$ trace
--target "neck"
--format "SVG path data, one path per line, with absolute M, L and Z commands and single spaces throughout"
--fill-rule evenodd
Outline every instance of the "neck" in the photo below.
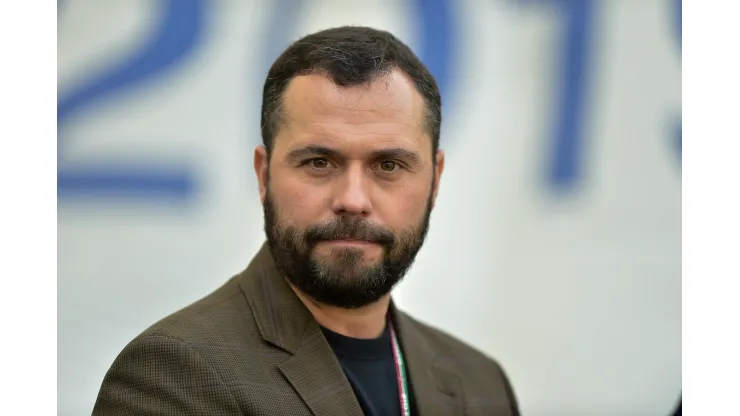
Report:
M 371 339 L 380 336 L 385 329 L 386 318 L 390 303 L 390 293 L 373 303 L 356 309 L 348 309 L 320 303 L 316 301 L 289 283 L 291 288 L 320 325 L 332 331 L 348 337 L 363 339 Z

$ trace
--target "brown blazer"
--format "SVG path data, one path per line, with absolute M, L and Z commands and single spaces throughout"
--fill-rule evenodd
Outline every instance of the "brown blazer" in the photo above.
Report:
M 115 360 L 104 379 L 93 411 L 93 416 L 132 415 L 267 415 L 362 416 L 362 411 L 337 359 L 315 320 L 277 271 L 268 249 L 264 245 L 246 270 L 206 297 L 157 323 L 130 342 Z M 452 337 L 417 321 L 391 305 L 391 314 L 406 358 L 410 381 L 416 401 L 415 409 L 421 416 L 444 415 L 518 415 L 518 407 L 507 377 L 495 361 Z

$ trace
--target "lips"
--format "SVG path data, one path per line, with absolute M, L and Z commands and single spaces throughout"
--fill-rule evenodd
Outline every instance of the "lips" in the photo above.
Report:
M 362 239 L 349 239 L 341 238 L 339 239 L 331 239 L 323 240 L 323 242 L 334 243 L 359 244 L 379 244 L 378 242 L 370 240 Z
M 392 232 L 378 226 L 374 227 L 370 225 L 355 221 L 351 221 L 342 219 L 330 224 L 325 224 L 320 226 L 310 227 L 305 234 L 306 242 L 310 247 L 321 242 L 341 242 L 361 244 L 377 244 L 387 246 L 393 245 L 394 240 L 394 236 Z
M 377 242 L 371 239 L 362 237 L 346 236 L 338 236 L 330 239 L 326 239 L 329 241 L 338 241 L 359 242 L 365 242 L 370 243 Z

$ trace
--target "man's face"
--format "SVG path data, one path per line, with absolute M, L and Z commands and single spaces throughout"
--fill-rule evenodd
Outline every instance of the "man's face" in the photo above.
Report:
M 400 72 L 395 71 L 370 85 L 346 88 L 339 87 L 326 77 L 315 74 L 297 77 L 291 82 L 284 95 L 283 118 L 269 161 L 263 146 L 255 150 L 255 168 L 259 178 L 268 244 L 279 269 L 293 285 L 319 302 L 347 308 L 356 308 L 372 303 L 388 293 L 404 275 L 423 243 L 444 164 L 444 155 L 440 150 L 433 158 L 431 140 L 424 126 L 425 103 L 410 81 Z

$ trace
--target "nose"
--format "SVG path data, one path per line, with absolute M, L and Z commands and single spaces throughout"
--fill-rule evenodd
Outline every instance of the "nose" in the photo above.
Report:
M 363 167 L 361 166 L 349 166 L 340 179 L 336 183 L 335 194 L 332 208 L 335 214 L 340 215 L 362 216 L 364 217 L 369 216 L 372 210 L 372 206 L 368 188 L 370 184 Z

